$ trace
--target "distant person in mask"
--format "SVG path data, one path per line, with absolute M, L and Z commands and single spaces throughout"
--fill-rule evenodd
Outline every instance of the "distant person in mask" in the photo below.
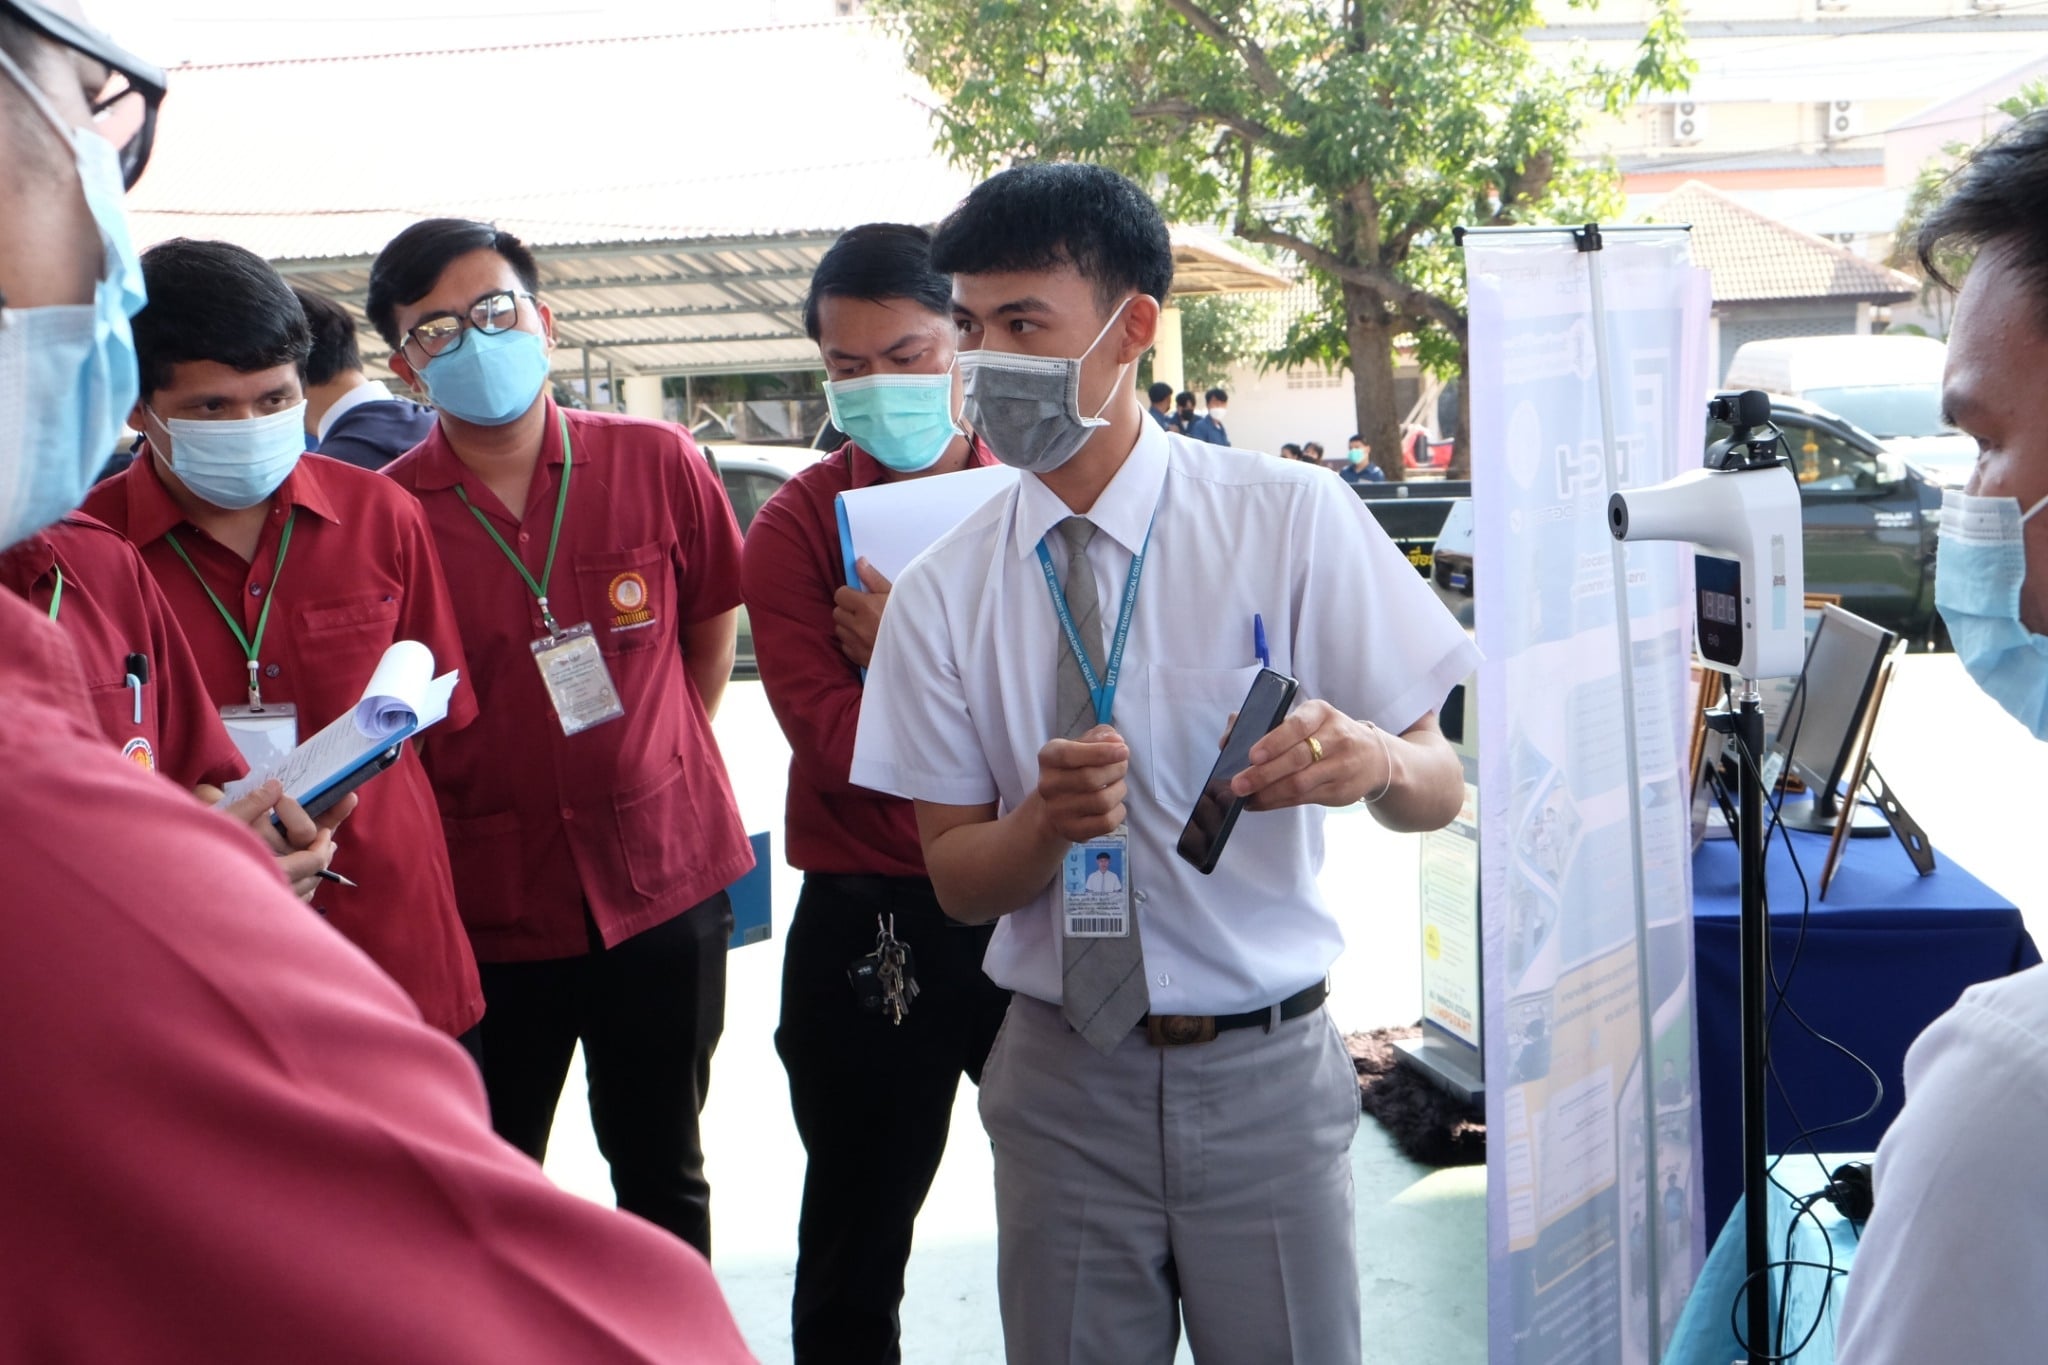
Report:
M 1230 442 L 1224 423 L 1227 413 L 1228 395 L 1222 388 L 1210 388 L 1205 395 L 1206 413 L 1191 422 L 1187 432 L 1190 437 L 1210 444 L 1228 446 Z
M 0 1358 L 12 1361 L 554 1361 L 738 1365 L 751 1359 L 702 1259 L 646 1225 L 562 1191 L 491 1135 L 476 1070 L 383 973 L 284 892 L 275 863 L 243 832 L 113 751 L 89 700 L 75 635 L 46 606 L 0 591 L 0 764 L 1 1002 L 10 1111 L 0 1126 Z M 148 165 L 164 75 L 90 28 L 70 0 L 0 0 L 0 549 L 21 545 L 77 505 L 139 394 L 131 315 L 143 305 L 142 279 L 121 199 Z
M 620 1204 L 710 1255 L 710 1212 L 698 1123 L 723 1022 L 731 884 L 754 865 L 711 725 L 734 662 L 741 538 L 722 485 L 687 433 L 675 425 L 558 407 L 547 389 L 553 328 L 532 255 L 516 237 L 480 222 L 437 218 L 412 225 L 385 247 L 372 266 L 366 307 L 402 379 L 425 391 L 442 416 L 428 440 L 384 472 L 419 498 L 448 576 L 483 710 L 479 724 L 427 746 L 463 915 L 481 967 L 485 994 L 484 1073 L 499 1134 L 540 1160 L 576 1043 L 583 1043 L 592 1119 Z
M 305 289 L 293 287 L 308 320 L 312 345 L 304 365 L 308 431 L 313 451 L 363 468 L 377 470 L 423 441 L 437 420 L 433 408 L 394 395 L 384 384 L 368 379 L 363 370 L 353 316 L 337 302 Z
M 1009 998 L 981 971 L 991 929 L 951 923 L 933 895 L 910 801 L 854 786 L 849 776 L 866 669 L 889 598 L 890 583 L 862 558 L 855 563 L 861 586 L 848 585 L 834 500 L 842 491 L 940 476 L 995 463 L 988 449 L 960 424 L 950 281 L 931 266 L 929 233 L 920 227 L 873 223 L 847 231 L 821 258 L 805 302 L 805 323 L 826 364 L 828 405 L 847 442 L 784 485 L 758 513 L 747 534 L 742 578 L 764 690 L 791 747 L 786 854 L 804 882 L 787 938 L 776 1046 L 788 1074 L 791 1104 L 808 1159 L 799 1225 L 791 1342 L 797 1364 L 883 1365 L 900 1359 L 898 1314 L 914 1222 L 942 1158 L 959 1078 L 977 1081 Z M 850 964 L 876 948 L 878 915 L 910 950 L 918 992 L 901 1024 L 862 1010 L 846 975 Z
M 180 238 L 154 247 L 141 258 L 149 302 L 133 321 L 142 392 L 128 420 L 146 441 L 130 468 L 93 489 L 85 508 L 137 546 L 193 649 L 212 702 L 252 767 L 264 767 L 357 706 L 388 647 L 414 640 L 431 650 L 437 672 L 463 670 L 446 719 L 427 741 L 468 724 L 477 710 L 447 594 L 418 505 L 378 475 L 306 453 L 300 369 L 309 341 L 301 305 L 271 266 L 242 247 Z M 360 788 L 333 870 L 349 878 L 320 889 L 314 906 L 408 991 L 430 1025 L 458 1038 L 472 1034 L 484 1008 L 476 971 L 458 915 L 434 799 L 414 746 L 407 744 L 394 767 Z
M 978 186 L 934 234 L 933 265 L 951 274 L 966 424 L 1023 477 L 913 563 L 896 582 L 869 668 L 850 780 L 911 799 L 939 905 L 963 923 L 997 923 L 985 967 L 1013 1001 L 983 1074 L 979 1109 L 994 1146 L 1001 1310 L 1010 1365 L 1068 1362 L 1168 1365 L 1184 1319 L 1196 1360 L 1354 1362 L 1362 1354 L 1350 1156 L 1359 1111 L 1353 1066 L 1322 1004 L 1343 934 L 1317 887 L 1322 808 L 1363 802 L 1395 830 L 1439 828 L 1457 814 L 1463 779 L 1434 711 L 1477 658 L 1465 635 L 1351 493 L 1320 471 L 1167 433 L 1148 419 L 1128 373 L 1152 343 L 1174 268 L 1168 231 L 1155 205 L 1130 181 L 1100 166 L 1046 162 L 1010 169 Z M 1209 877 L 1174 851 L 1229 720 L 1254 680 L 1254 619 L 1262 620 L 1274 667 L 1300 679 L 1300 705 L 1251 749 L 1252 766 L 1232 786 L 1250 805 Z M 1106 850 L 1120 874 L 1088 895 L 1085 870 Z
M 1863 1230 L 1838 1336 L 1836 1358 L 1843 1365 L 1894 1365 L 1935 1360 L 1987 1365 L 2034 1365 L 2048 1336 L 2048 1172 L 2040 1158 L 2040 1134 L 2048 1125 L 2048 967 L 1973 986 L 1914 1043 L 1905 1060 L 1905 1105 L 1879 1145 L 1874 1166 L 1875 1209 Z M 1930 277 L 1940 283 L 1950 253 L 1975 251 L 1949 333 L 1943 400 L 1946 420 L 1978 442 L 1979 458 L 1966 488 L 1944 494 L 1936 570 L 1936 603 L 1960 659 L 1974 681 L 2039 739 L 2048 739 L 2048 516 L 2039 515 L 2048 494 L 2048 223 L 2040 209 L 2048 190 L 2048 113 L 2034 113 L 2009 127 L 1950 178 L 1943 201 L 1924 218 L 1914 245 Z
M 1193 425 L 1199 418 L 1196 408 L 1196 395 L 1191 391 L 1183 391 L 1176 395 L 1174 416 L 1170 428 L 1184 435 L 1189 434 Z
M 1148 387 L 1148 415 L 1163 429 L 1176 430 L 1172 407 L 1173 389 L 1171 385 L 1156 381 Z

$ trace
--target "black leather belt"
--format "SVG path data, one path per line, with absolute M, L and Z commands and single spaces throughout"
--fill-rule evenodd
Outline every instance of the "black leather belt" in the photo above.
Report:
M 1139 1023 L 1150 1044 L 1160 1047 L 1184 1046 L 1212 1041 L 1220 1032 L 1255 1026 L 1265 1026 L 1274 1021 L 1276 1007 L 1279 1021 L 1291 1020 L 1313 1012 L 1323 1004 L 1328 992 L 1328 983 L 1325 979 L 1283 1000 L 1278 1006 L 1235 1014 L 1216 1016 L 1147 1014 Z

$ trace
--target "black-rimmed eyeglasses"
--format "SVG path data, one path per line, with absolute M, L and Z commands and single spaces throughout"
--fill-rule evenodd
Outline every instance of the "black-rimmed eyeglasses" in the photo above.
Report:
M 15 18 L 41 35 L 107 68 L 110 78 L 90 100 L 95 130 L 116 148 L 126 188 L 133 188 L 150 160 L 159 109 L 166 90 L 165 72 L 120 48 L 110 38 L 44 6 L 36 0 L 0 0 L 0 12 Z
M 459 349 L 468 331 L 475 330 L 490 335 L 513 329 L 518 319 L 518 301 L 523 298 L 531 302 L 534 296 L 524 291 L 498 290 L 485 294 L 474 301 L 463 314 L 448 312 L 432 314 L 422 319 L 406 332 L 404 343 L 409 359 L 418 365 Z

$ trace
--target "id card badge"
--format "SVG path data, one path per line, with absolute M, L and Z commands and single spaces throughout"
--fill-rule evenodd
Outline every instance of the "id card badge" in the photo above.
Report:
M 547 692 L 566 735 L 572 736 L 594 726 L 624 716 L 624 709 L 590 625 L 584 623 L 534 641 L 531 646 Z
M 1069 938 L 1128 937 L 1131 931 L 1128 860 L 1129 840 L 1127 827 L 1120 827 L 1110 835 L 1072 846 L 1067 854 L 1062 881 L 1062 919 L 1064 935 Z
M 273 772 L 298 745 L 297 715 L 295 705 L 290 703 L 268 703 L 261 705 L 234 705 L 220 708 L 221 720 L 231 739 L 248 763 L 253 774 Z

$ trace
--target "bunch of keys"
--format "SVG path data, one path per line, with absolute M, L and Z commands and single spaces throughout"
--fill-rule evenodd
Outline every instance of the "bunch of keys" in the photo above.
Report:
M 914 961 L 910 947 L 894 937 L 893 918 L 877 915 L 879 931 L 875 949 L 848 966 L 848 977 L 863 1012 L 887 1015 L 893 1024 L 900 1025 L 919 991 L 914 972 Z

